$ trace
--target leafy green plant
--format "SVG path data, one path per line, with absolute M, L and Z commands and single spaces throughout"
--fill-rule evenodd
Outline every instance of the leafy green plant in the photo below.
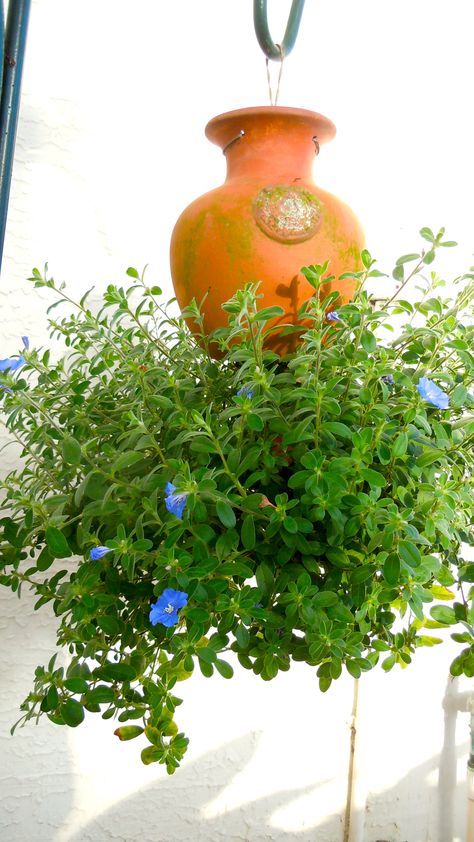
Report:
M 452 636 L 465 646 L 450 668 L 454 674 L 474 675 L 473 565 L 465 556 L 473 542 L 474 479 L 473 316 L 474 274 L 455 279 L 459 290 L 454 300 L 439 296 L 443 282 L 429 267 L 444 236 L 422 228 L 428 249 L 400 258 L 393 273 L 402 288 L 379 310 L 365 290 L 367 279 L 382 276 L 365 250 L 355 300 L 335 310 L 337 293 L 327 295 L 328 265 L 303 269 L 315 292 L 299 313 L 304 320 L 297 352 L 282 359 L 264 346 L 279 308 L 262 308 L 257 285 L 248 285 L 224 305 L 230 325 L 209 338 L 204 335 L 201 311 L 194 301 L 178 319 L 161 302 L 161 293 L 130 268 L 131 288 L 108 287 L 97 315 L 88 306 L 87 293 L 68 316 L 50 319 L 51 335 L 65 340 L 67 354 L 57 362 L 25 345 L 21 358 L 0 360 L 1 401 L 11 441 L 21 443 L 23 464 L 1 483 L 4 498 L 0 529 L 0 582 L 20 594 L 23 586 L 34 589 L 37 609 L 50 602 L 58 621 L 58 647 L 67 650 L 67 666 L 58 666 L 54 655 L 48 666 L 36 669 L 34 688 L 22 705 L 22 723 L 44 712 L 53 723 L 77 726 L 88 710 L 119 721 L 115 734 L 124 741 L 145 734 L 144 763 L 160 761 L 172 774 L 186 750 L 187 740 L 175 724 L 176 684 L 198 669 L 206 676 L 233 677 L 231 661 L 269 681 L 296 660 L 314 666 L 323 692 L 346 670 L 356 678 L 380 662 L 384 670 L 409 664 L 416 648 L 440 642 L 430 631 L 461 624 Z M 73 305 L 63 286 L 34 269 L 34 286 L 50 288 L 61 304 Z M 401 289 L 415 278 L 419 300 L 404 300 Z M 210 339 L 221 348 L 218 361 L 209 355 Z M 192 319 L 202 332 L 195 338 L 183 318 Z

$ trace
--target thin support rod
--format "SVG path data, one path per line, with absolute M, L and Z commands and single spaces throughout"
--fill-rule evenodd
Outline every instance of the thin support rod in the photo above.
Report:
M 273 41 L 268 27 L 267 6 L 267 0 L 254 0 L 254 25 L 258 43 L 268 59 L 280 61 L 288 55 L 294 47 L 300 24 L 305 0 L 293 0 L 284 37 L 280 46 Z
M 20 101 L 21 82 L 23 67 L 31 0 L 10 0 L 8 10 L 4 44 L 4 65 L 2 89 L 0 107 L 0 269 L 2 259 L 13 165 L 15 143 Z
M 350 744 L 347 795 L 344 819 L 343 834 L 343 842 L 349 842 L 351 835 L 351 825 L 353 817 L 354 807 L 353 801 L 354 801 L 356 754 L 356 747 L 358 723 L 358 708 L 359 680 L 355 678 L 353 686 L 353 700 L 350 725 Z

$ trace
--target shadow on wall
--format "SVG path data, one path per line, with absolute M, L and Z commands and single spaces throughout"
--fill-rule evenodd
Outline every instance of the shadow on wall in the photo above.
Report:
M 265 840 L 272 842 L 308 841 L 315 842 L 341 842 L 343 835 L 343 814 L 333 814 L 302 829 L 301 822 L 284 822 L 290 825 L 298 824 L 301 829 L 285 829 L 278 827 L 274 814 L 294 805 L 293 814 L 298 815 L 298 801 L 312 799 L 329 781 L 321 781 L 318 785 L 282 790 L 240 805 L 223 808 L 218 815 L 209 816 L 213 809 L 209 807 L 251 760 L 255 747 L 254 734 L 247 735 L 222 746 L 177 771 L 174 777 L 155 782 L 116 804 L 71 835 L 60 835 L 69 842 L 104 842 L 109 839 L 115 842 L 258 842 Z M 451 842 L 451 839 L 439 838 L 438 833 L 429 834 L 429 809 L 436 797 L 436 785 L 429 780 L 438 767 L 438 756 L 434 757 L 412 770 L 390 790 L 369 795 L 365 812 L 364 842 Z M 454 807 L 460 826 L 464 827 L 465 795 L 458 786 Z M 464 753 L 466 746 L 459 746 L 456 751 L 458 757 Z

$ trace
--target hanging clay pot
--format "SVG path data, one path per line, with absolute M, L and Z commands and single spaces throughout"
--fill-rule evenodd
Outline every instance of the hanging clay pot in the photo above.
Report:
M 243 109 L 226 113 L 211 119 L 206 128 L 206 137 L 222 148 L 227 160 L 227 178 L 224 184 L 196 200 L 185 210 L 176 223 L 171 242 L 171 270 L 177 302 L 183 309 L 194 297 L 199 304 L 207 293 L 203 308 L 205 329 L 207 333 L 227 324 L 227 315 L 220 306 L 248 282 L 260 281 L 261 307 L 280 305 L 286 312 L 270 324 L 298 324 L 297 310 L 315 291 L 301 273 L 301 267 L 329 260 L 329 273 L 336 278 L 326 286 L 327 293 L 337 289 L 342 304 L 351 299 L 355 286 L 353 279 L 337 280 L 341 273 L 360 270 L 360 252 L 364 245 L 363 233 L 359 222 L 350 208 L 337 198 L 314 184 L 312 177 L 313 162 L 320 145 L 332 139 L 335 133 L 335 125 L 322 115 L 306 110 L 286 107 L 269 106 Z M 282 354 L 295 349 L 295 334 L 281 337 L 276 332 L 269 340 L 269 347 Z

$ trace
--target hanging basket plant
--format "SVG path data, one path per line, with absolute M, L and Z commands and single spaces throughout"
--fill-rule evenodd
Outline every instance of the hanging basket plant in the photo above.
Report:
M 300 660 L 314 669 L 323 692 L 345 671 L 356 678 L 379 663 L 385 671 L 410 663 L 417 647 L 439 643 L 437 630 L 460 624 L 453 636 L 464 646 L 452 666 L 452 673 L 474 675 L 474 615 L 470 599 L 474 568 L 464 552 L 473 543 L 472 514 L 474 507 L 473 274 L 461 277 L 455 300 L 441 296 L 441 282 L 430 265 L 444 238 L 424 228 L 425 250 L 399 259 L 394 274 L 403 287 L 415 276 L 420 295 L 414 304 L 399 295 L 378 310 L 365 290 L 366 280 L 380 275 L 367 251 L 362 252 L 363 271 L 351 273 L 358 287 L 352 302 L 338 305 L 326 264 L 302 269 L 313 293 L 300 310 L 306 326 L 287 328 L 298 335 L 298 351 L 282 358 L 265 346 L 276 308 L 266 308 L 256 284 L 243 287 L 223 307 L 229 323 L 211 336 L 190 334 L 185 318 L 202 325 L 201 309 L 193 301 L 178 319 L 170 315 L 159 291 L 130 268 L 131 288 L 108 287 L 96 316 L 83 296 L 73 315 L 51 318 L 51 335 L 66 340 L 67 356 L 54 363 L 47 352 L 24 349 L 20 357 L 0 360 L 0 397 L 10 440 L 22 444 L 22 465 L 3 480 L 3 508 L 0 524 L 0 582 L 18 593 L 32 588 L 38 610 L 48 604 L 58 619 L 57 643 L 64 656 L 36 669 L 33 689 L 22 706 L 22 724 L 43 712 L 55 724 L 79 725 L 88 711 L 114 720 L 113 731 L 122 740 L 140 737 L 143 763 L 160 761 L 172 774 L 182 758 L 188 741 L 175 722 L 179 682 L 198 671 L 230 679 L 238 666 L 268 681 Z M 72 307 L 64 286 L 35 270 L 33 281 Z M 208 354 L 209 342 L 218 344 L 221 358 L 217 361 Z

